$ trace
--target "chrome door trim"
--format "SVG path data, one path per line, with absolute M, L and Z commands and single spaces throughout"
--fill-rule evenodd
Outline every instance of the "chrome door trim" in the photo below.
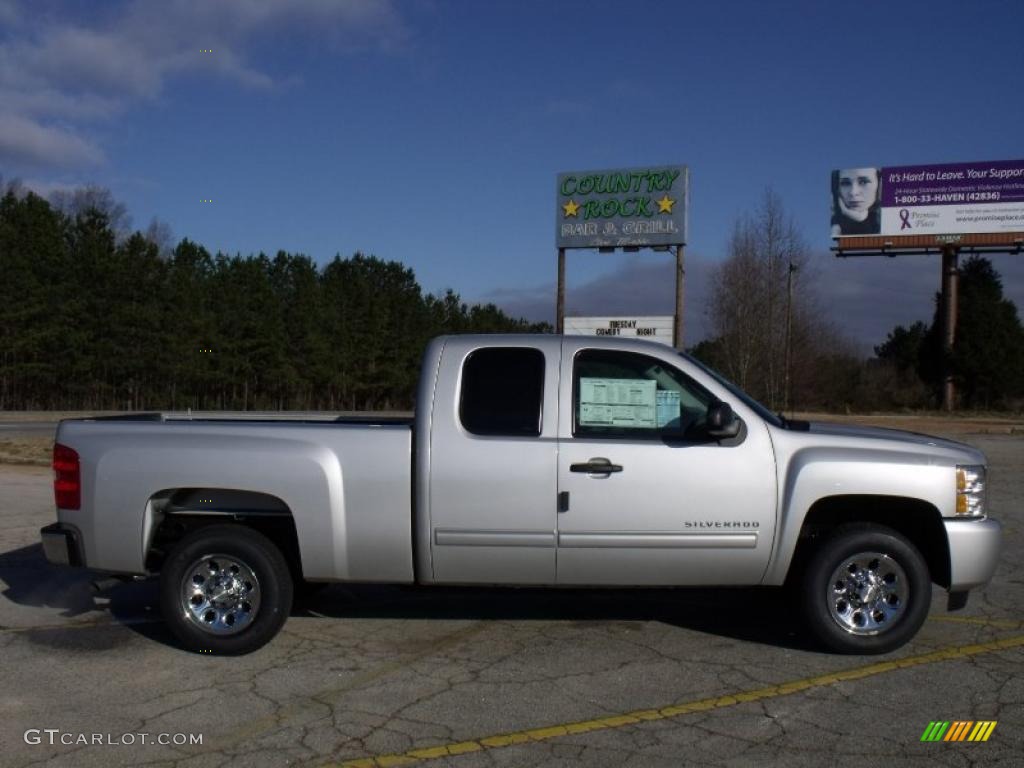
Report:
M 568 548 L 653 548 L 686 549 L 754 549 L 757 545 L 758 534 L 753 532 L 736 533 L 692 534 L 665 532 L 624 533 L 585 532 L 581 533 L 558 533 L 558 546 Z
M 534 547 L 551 548 L 555 547 L 555 535 L 553 531 L 510 531 L 488 530 L 446 529 L 434 529 L 435 545 L 458 546 Z

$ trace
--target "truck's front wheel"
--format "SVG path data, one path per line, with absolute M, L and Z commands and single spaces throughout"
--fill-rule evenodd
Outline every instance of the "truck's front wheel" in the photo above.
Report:
M 192 532 L 181 539 L 167 557 L 161 572 L 161 605 L 164 617 L 173 632 L 185 647 L 193 651 L 227 655 L 245 654 L 260 648 L 273 638 L 289 615 L 292 603 L 292 579 L 286 562 L 279 549 L 260 533 L 238 525 L 211 525 Z
M 801 596 L 808 627 L 820 642 L 830 649 L 839 653 L 876 654 L 892 651 L 906 643 L 917 633 L 929 613 L 931 594 L 931 581 L 926 562 L 915 546 L 898 532 L 881 526 L 865 524 L 850 524 L 836 529 L 817 549 L 811 557 L 803 574 Z

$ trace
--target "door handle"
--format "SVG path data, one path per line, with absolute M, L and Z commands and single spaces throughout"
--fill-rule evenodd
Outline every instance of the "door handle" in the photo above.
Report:
M 593 474 L 609 474 L 623 471 L 623 466 L 611 463 L 607 458 L 594 458 L 585 463 L 576 463 L 570 465 L 570 471 L 573 472 Z

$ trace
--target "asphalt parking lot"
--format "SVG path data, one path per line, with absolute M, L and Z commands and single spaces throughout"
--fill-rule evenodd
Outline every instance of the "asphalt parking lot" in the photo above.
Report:
M 54 519 L 48 469 L 0 466 L 0 766 L 148 766 L 408 765 L 501 766 L 857 765 L 1022 765 L 1024 739 L 1024 437 L 960 436 L 989 454 L 992 510 L 1005 526 L 1005 546 L 995 580 L 961 612 L 945 613 L 944 591 L 936 590 L 931 617 L 913 644 L 881 657 L 842 657 L 819 652 L 800 635 L 794 608 L 781 590 L 489 590 L 332 586 L 295 611 L 279 637 L 256 654 L 238 658 L 206 657 L 179 651 L 157 615 L 155 584 L 146 581 L 94 592 L 89 574 L 48 566 L 38 545 L 38 529 Z M 921 735 L 932 721 L 995 721 L 988 742 L 921 742 Z

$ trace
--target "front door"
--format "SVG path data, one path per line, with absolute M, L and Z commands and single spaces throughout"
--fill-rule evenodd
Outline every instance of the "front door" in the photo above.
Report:
M 668 349 L 664 354 L 640 354 L 611 346 L 604 349 L 567 336 L 564 343 L 561 394 L 564 404 L 559 433 L 558 485 L 563 501 L 558 518 L 557 582 L 564 585 L 754 584 L 760 581 L 771 553 L 776 507 L 776 483 L 772 445 L 764 423 L 740 403 L 729 402 L 745 423 L 738 437 L 718 442 L 708 437 L 704 421 L 709 406 L 718 400 L 711 390 L 680 370 L 684 361 Z

